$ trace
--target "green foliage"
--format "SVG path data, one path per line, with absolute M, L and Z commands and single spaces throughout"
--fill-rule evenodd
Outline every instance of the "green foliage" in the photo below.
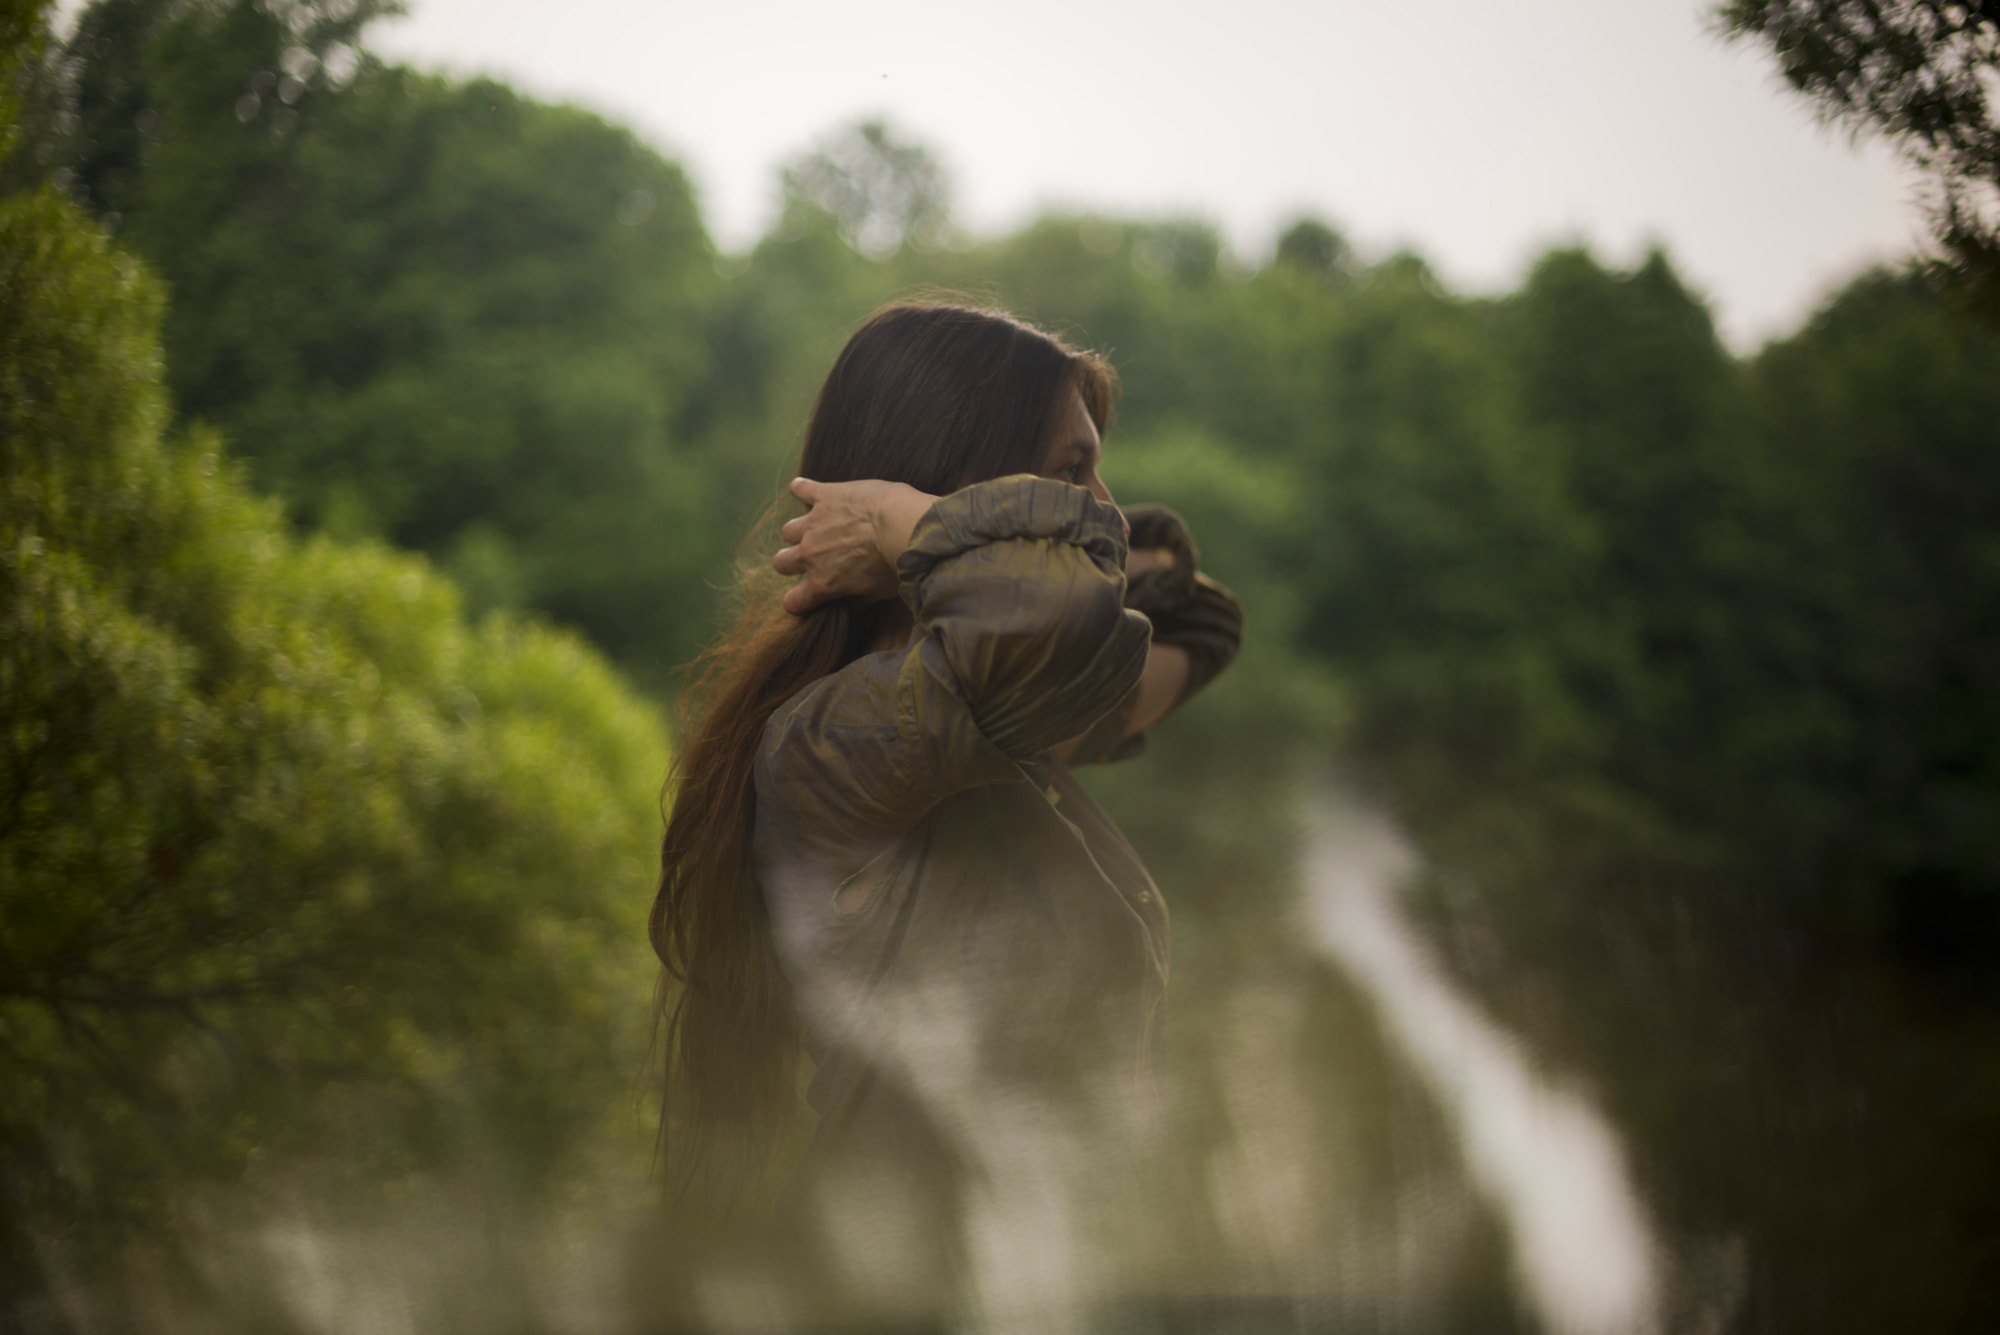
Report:
M 1993 99 L 2000 70 L 2000 14 L 1990 0 L 1921 0 L 1885 6 L 1870 0 L 1727 0 L 1716 7 L 1715 19 L 1732 39 L 1754 38 L 1771 48 L 1786 79 L 1828 118 L 1887 138 L 1930 180 L 1933 234 L 1943 260 L 1941 272 L 1970 292 L 1992 314 L 2000 314 L 2000 121 Z
M 466 627 L 457 592 L 417 559 L 370 544 L 293 539 L 269 503 L 252 498 L 206 432 L 163 444 L 156 284 L 68 205 L 45 192 L 0 199 L 0 692 L 8 703 L 0 778 L 0 1173 L 9 1203 L 0 1256 L 7 1289 L 21 1296 L 54 1269 L 85 1270 L 134 1226 L 164 1239 L 176 1192 L 259 1165 L 335 1153 L 360 1174 L 435 1167 L 476 1151 L 532 1186 L 620 1104 L 639 1058 L 648 965 L 640 922 L 662 756 L 660 719 L 575 639 L 500 616 Z
M 1534 817 L 1529 831 L 1521 809 L 1505 817 L 1514 834 L 1544 842 L 1584 840 L 1648 860 L 1700 859 L 1708 832 L 1682 804 L 1712 790 L 1696 780 L 1686 792 L 1663 766 L 1703 767 L 1685 731 L 1705 702 L 1684 700 L 1681 656 L 1699 652 L 1711 588 L 1702 535 L 1729 518 L 1717 487 L 1730 462 L 1728 400 L 1736 378 L 1705 316 L 1657 255 L 1630 276 L 1609 275 L 1584 254 L 1558 252 L 1541 261 L 1520 293 L 1483 312 L 1433 298 L 1430 318 L 1417 325 L 1409 297 L 1389 298 L 1403 315 L 1395 325 L 1364 325 L 1348 364 L 1357 395 L 1342 410 L 1352 454 L 1343 459 L 1343 548 L 1316 625 L 1327 649 L 1355 663 L 1384 707 L 1363 745 L 1409 775 L 1409 787 L 1455 804 L 1503 791 Z
M 1336 281 L 1350 273 L 1355 263 L 1352 247 L 1339 232 L 1318 219 L 1307 217 L 1297 221 L 1281 234 L 1276 247 L 1275 263 L 1330 281 Z
M 46 40 L 44 5 L 40 0 L 0 0 L 0 165 L 4 165 L 15 150 L 23 91 L 32 86 Z
M 327 5 L 280 11 L 237 0 L 171 7 L 162 0 L 110 0 L 87 11 L 65 55 L 67 108 L 42 123 L 40 152 L 64 163 L 73 190 L 157 268 L 177 296 L 165 324 L 169 382 L 179 411 L 222 428 L 265 486 L 308 522 L 383 536 L 435 556 L 462 579 L 479 606 L 527 605 L 582 628 L 636 669 L 658 676 L 696 643 L 711 549 L 709 477 L 684 448 L 681 418 L 705 369 L 699 321 L 714 280 L 711 254 L 683 174 L 623 131 L 576 109 L 538 105 L 491 81 L 452 84 L 359 59 L 348 44 L 379 6 Z
M 1799 334 L 1738 365 L 1717 349 L 1704 316 L 1656 257 L 1628 275 L 1607 274 L 1580 254 L 1555 254 L 1492 313 L 1518 415 L 1484 434 L 1521 443 L 1506 473 L 1546 479 L 1548 550 L 1447 566 L 1406 589 L 1409 605 L 1374 604 L 1354 646 L 1329 646 L 1352 666 L 1360 735 L 1438 864 L 1439 941 L 1505 943 L 1505 974 L 1470 949 L 1458 958 L 1494 1006 L 1593 1079 L 1653 1164 L 1647 1185 L 1669 1226 L 1695 1236 L 1745 1230 L 1755 1260 L 1743 1283 L 1749 1324 L 1805 1311 L 1828 1329 L 1980 1324 L 1978 1207 L 1994 1188 L 1988 1157 L 1965 1151 L 2000 1126 L 1991 968 L 2000 955 L 2000 859 L 1991 840 L 2000 782 L 1991 704 L 2000 694 L 1990 621 L 2000 344 L 1911 276 L 1865 276 Z M 1477 687 L 1479 665 L 1511 643 L 1536 655 L 1542 689 L 1452 713 Z M 1368 553 L 1343 589 L 1370 588 L 1404 559 L 1389 548 Z M 1444 530 L 1487 531 L 1506 511 L 1478 502 Z M 1404 727 L 1378 730 L 1383 705 L 1411 697 Z M 1472 585 L 1489 596 L 1453 606 L 1439 592 Z M 1415 665 L 1371 655 L 1399 642 L 1417 653 Z
M 2000 790 L 2000 632 L 1991 615 L 2000 575 L 1994 536 L 2000 485 L 1993 461 L 2000 410 L 2000 336 L 1953 318 L 1935 294 L 1911 279 L 1876 273 L 1855 284 L 1798 335 L 1765 351 L 1755 368 L 1771 498 L 1756 567 L 1781 593 L 1790 685 L 1813 701 L 1816 727 L 1787 759 L 1789 771 L 1814 775 L 1813 805 L 1826 814 L 1826 851 L 1811 871 L 1820 889 L 1858 884 L 1896 887 L 1890 911 L 1902 918 L 1922 900 L 1970 896 L 2000 910 L 2000 834 L 1990 816 Z M 1982 944 L 1948 928 L 1934 946 L 1954 955 Z M 1905 919 L 1900 930 L 1937 931 Z

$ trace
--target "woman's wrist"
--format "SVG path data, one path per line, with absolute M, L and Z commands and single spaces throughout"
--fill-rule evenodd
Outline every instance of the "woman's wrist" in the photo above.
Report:
M 779 532 L 784 545 L 772 559 L 778 574 L 799 577 L 782 599 L 786 610 L 798 616 L 833 598 L 858 598 L 865 602 L 894 598 L 898 590 L 897 561 L 935 499 L 903 484 L 871 479 L 825 484 L 803 477 L 794 479 L 787 489 L 807 510 L 785 523 Z
M 877 548 L 884 562 L 893 570 L 902 554 L 908 548 L 916 526 L 935 503 L 938 498 L 902 483 L 884 482 L 879 484 L 880 490 L 869 498 L 869 508 Z

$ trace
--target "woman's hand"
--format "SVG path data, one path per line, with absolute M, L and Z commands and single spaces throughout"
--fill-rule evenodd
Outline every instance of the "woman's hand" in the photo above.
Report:
M 937 499 L 905 484 L 871 480 L 826 484 L 799 477 L 787 488 L 809 511 L 787 522 L 780 531 L 785 545 L 772 562 L 779 574 L 801 577 L 782 599 L 786 610 L 798 616 L 831 599 L 856 596 L 870 602 L 895 597 L 899 586 L 895 562 L 908 545 L 914 526 Z

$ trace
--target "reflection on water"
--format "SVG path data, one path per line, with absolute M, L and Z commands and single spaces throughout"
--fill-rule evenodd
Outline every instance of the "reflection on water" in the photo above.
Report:
M 884 1329 L 1145 1335 L 1554 1331 L 1564 1335 L 1652 1335 L 1668 1326 L 1666 1255 L 1634 1194 L 1618 1137 L 1584 1097 L 1549 1083 L 1510 1036 L 1456 990 L 1402 916 L 1398 892 L 1418 861 L 1390 822 L 1337 797 L 1324 801 L 1301 848 L 1295 916 L 1231 907 L 1207 920 L 1191 907 L 1179 924 L 1165 1100 L 1169 1147 L 1137 1196 L 1102 1192 L 1103 1165 L 1078 1163 L 1059 1124 L 973 1117 L 967 1100 L 932 1110 L 1021 1170 L 989 1179 L 964 1199 L 953 1231 L 969 1272 L 961 1297 L 929 1293 L 830 1309 L 801 1303 L 784 1256 L 751 1246 L 712 1264 L 689 1261 L 687 1230 L 652 1225 L 641 1119 L 629 1118 L 634 1154 L 606 1153 L 596 1178 L 531 1204 L 510 1196 L 468 1155 L 468 1180 L 354 1196 L 304 1185 L 252 1205 L 217 1201 L 189 1214 L 205 1274 L 198 1293 L 137 1299 L 163 1329 L 415 1332 L 821 1332 Z M 890 1191 L 847 1191 L 821 1265 L 910 1225 Z M 70 1288 L 75 1329 L 128 1329 L 116 1319 L 92 1320 L 90 1285 Z M 1033 1145 L 997 1140 L 1043 1126 Z
M 1660 1309 L 1659 1250 L 1633 1192 L 1616 1135 L 1588 1103 L 1573 1092 L 1551 1087 L 1534 1072 L 1515 1041 L 1474 1009 L 1431 964 L 1396 911 L 1396 892 L 1416 869 L 1417 859 L 1392 824 L 1350 802 L 1330 798 L 1304 855 L 1305 915 L 1319 943 L 1376 1002 L 1385 1030 L 1426 1081 L 1458 1135 L 1470 1174 L 1506 1217 L 1519 1281 L 1550 1329 L 1584 1335 L 1654 1331 Z

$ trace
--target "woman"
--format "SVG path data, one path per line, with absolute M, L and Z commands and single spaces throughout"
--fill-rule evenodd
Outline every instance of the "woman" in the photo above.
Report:
M 1069 765 L 1134 754 L 1146 730 L 1229 664 L 1240 640 L 1240 611 L 1229 593 L 1196 573 L 1194 547 L 1169 511 L 1119 512 L 1097 471 L 1115 383 L 1107 364 L 1001 313 L 948 304 L 896 304 L 872 316 L 840 353 L 814 406 L 792 495 L 809 508 L 784 526 L 773 570 L 796 584 L 755 591 L 701 673 L 676 773 L 651 937 L 673 983 L 661 990 L 670 1040 L 669 1127 L 684 1181 L 722 1181 L 761 1169 L 793 1101 L 800 1045 L 814 1063 L 808 1098 L 819 1123 L 790 1200 L 822 1224 L 852 1286 L 926 1291 L 966 1261 L 959 1225 L 974 1195 L 1102 1143 L 1137 1104 L 1158 1033 L 1167 962 L 1167 912 L 1132 848 L 1069 774 Z

